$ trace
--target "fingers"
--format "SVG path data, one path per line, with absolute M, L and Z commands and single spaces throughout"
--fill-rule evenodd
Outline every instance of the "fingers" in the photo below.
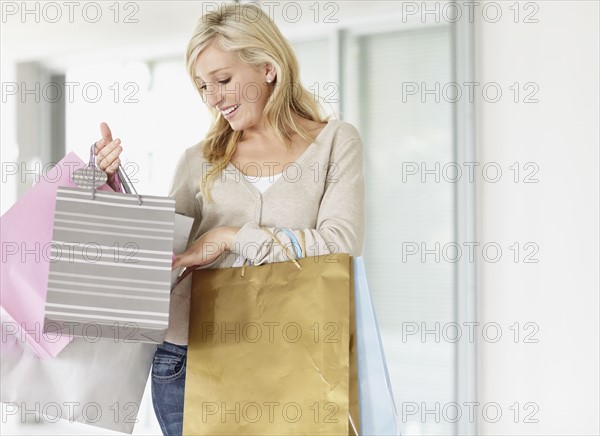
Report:
M 175 258 L 172 263 L 172 269 L 176 269 L 180 267 L 195 267 L 204 265 L 212 262 L 218 253 L 212 253 L 210 249 L 210 244 L 195 244 L 185 252 L 175 256 Z
M 121 143 L 119 139 L 111 142 L 101 148 L 97 155 L 96 162 L 100 169 L 110 174 L 114 173 L 120 165 L 120 161 L 119 157 L 122 151 Z
M 97 155 L 96 162 L 100 169 L 106 172 L 109 176 L 115 173 L 121 163 L 119 156 L 122 151 L 121 142 L 119 139 L 113 141 L 112 137 L 112 133 L 107 123 L 101 122 L 100 128 L 102 139 L 96 142 L 95 146 Z
M 176 269 L 183 266 L 181 263 L 181 257 L 179 256 L 177 256 L 173 259 L 172 264 L 172 270 Z
M 104 122 L 100 124 L 101 135 L 102 137 L 106 142 L 107 143 L 112 142 L 112 133 L 107 123 Z
M 183 267 L 201 266 L 209 264 L 213 261 L 226 250 L 226 245 L 216 238 L 217 227 L 205 233 L 197 240 L 184 252 L 176 256 L 172 263 L 172 269 Z
M 96 142 L 96 154 L 105 146 L 113 141 L 112 137 L 112 133 L 109 127 L 106 123 L 105 124 L 104 122 L 100 124 L 100 130 L 102 138 L 102 139 Z
M 174 260 L 172 264 L 172 269 L 176 269 L 180 267 L 188 267 L 195 266 L 196 264 L 196 256 L 190 253 L 186 252 L 179 255 L 177 255 Z

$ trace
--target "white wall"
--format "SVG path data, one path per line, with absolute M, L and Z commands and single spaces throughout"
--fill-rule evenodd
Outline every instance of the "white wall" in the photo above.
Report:
M 478 20 L 476 34 L 476 76 L 480 82 L 499 82 L 505 94 L 499 103 L 478 102 L 476 148 L 478 162 L 497 162 L 505 172 L 498 183 L 481 183 L 478 187 L 478 239 L 481 243 L 497 241 L 505 252 L 498 263 L 480 262 L 478 269 L 478 310 L 481 323 L 496 322 L 503 328 L 503 339 L 495 343 L 481 341 L 478 352 L 478 397 L 482 404 L 495 402 L 501 405 L 503 416 L 496 424 L 480 419 L 477 434 L 599 434 L 598 236 L 598 118 L 599 2 L 547 1 L 536 3 L 539 7 L 537 24 L 514 23 L 512 19 L 503 19 L 494 24 Z M 539 84 L 538 104 L 512 103 L 512 92 L 507 88 L 514 82 L 530 82 Z M 514 183 L 508 166 L 516 161 L 522 164 L 531 161 L 539 165 L 538 184 Z M 508 246 L 515 242 L 537 242 L 539 263 L 514 263 Z M 522 335 L 515 344 L 510 325 L 521 322 L 521 334 L 525 321 L 539 324 L 538 343 L 524 343 Z M 540 410 L 533 416 L 539 423 L 523 423 L 525 416 L 534 411 L 534 405 L 524 409 L 526 402 L 536 402 Z M 510 405 L 520 402 L 520 415 L 516 424 Z M 489 420 L 495 416 L 488 410 Z

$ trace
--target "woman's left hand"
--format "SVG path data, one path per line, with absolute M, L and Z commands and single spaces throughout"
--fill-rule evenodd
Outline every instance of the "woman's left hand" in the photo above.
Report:
M 183 253 L 176 256 L 171 268 L 175 269 L 181 267 L 201 266 L 209 264 L 215 260 L 225 251 L 230 249 L 234 238 L 240 228 L 238 227 L 216 227 L 206 232 Z

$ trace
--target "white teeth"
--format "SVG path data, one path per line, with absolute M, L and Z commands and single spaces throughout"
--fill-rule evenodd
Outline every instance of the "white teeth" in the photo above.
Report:
M 238 105 L 236 105 L 224 111 L 221 112 L 225 115 L 227 115 L 232 112 L 239 107 L 239 103 Z

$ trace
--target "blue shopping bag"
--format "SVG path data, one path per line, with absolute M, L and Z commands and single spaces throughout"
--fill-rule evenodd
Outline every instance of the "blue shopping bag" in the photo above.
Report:
M 370 293 L 366 277 L 364 262 L 362 257 L 354 257 L 354 276 L 355 308 L 357 339 L 359 396 L 361 435 L 399 435 L 397 423 L 397 415 L 384 352 Z

